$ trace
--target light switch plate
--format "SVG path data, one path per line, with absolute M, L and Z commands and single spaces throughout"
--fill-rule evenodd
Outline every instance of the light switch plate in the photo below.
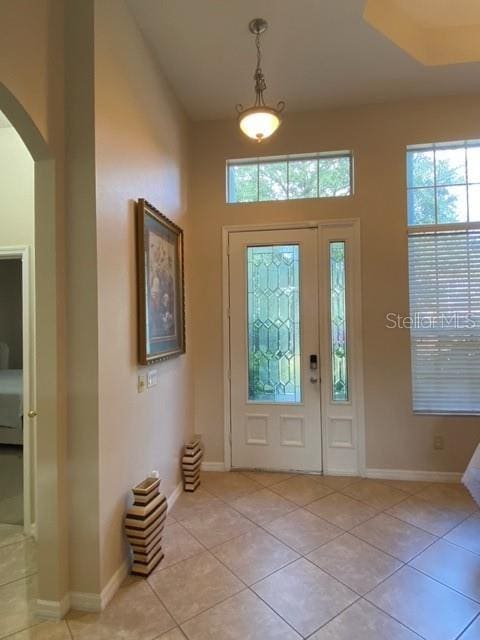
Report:
M 156 369 L 152 370 L 148 371 L 147 378 L 147 387 L 150 388 L 158 384 L 158 373 Z
M 145 374 L 140 374 L 139 376 L 138 374 L 137 387 L 138 393 L 143 393 L 146 389 L 147 379 Z

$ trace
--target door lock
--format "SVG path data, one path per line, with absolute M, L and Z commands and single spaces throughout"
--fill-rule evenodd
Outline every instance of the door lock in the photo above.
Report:
M 29 418 L 35 418 L 37 416 L 37 412 L 34 410 L 30 410 L 27 415 L 28 415 Z

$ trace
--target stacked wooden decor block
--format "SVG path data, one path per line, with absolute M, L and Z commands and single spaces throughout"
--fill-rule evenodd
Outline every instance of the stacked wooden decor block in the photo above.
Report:
M 142 576 L 148 576 L 163 558 L 162 543 L 163 532 L 167 513 L 167 499 L 159 490 L 160 478 L 149 477 L 132 489 L 134 496 L 134 505 L 127 510 L 125 521 L 125 532 L 133 552 L 133 563 L 131 573 Z
M 196 439 L 185 445 L 184 450 L 184 454 L 182 458 L 182 468 L 184 480 L 184 491 L 194 492 L 200 484 L 200 471 L 203 455 L 203 451 L 200 440 Z

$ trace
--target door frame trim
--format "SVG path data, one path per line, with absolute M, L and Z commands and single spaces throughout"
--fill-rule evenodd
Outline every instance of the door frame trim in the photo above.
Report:
M 344 227 L 352 228 L 356 246 L 360 253 L 360 221 L 357 217 L 356 218 L 330 219 L 310 221 L 263 224 L 227 225 L 222 227 L 222 329 L 223 345 L 224 451 L 224 463 L 225 471 L 230 471 L 232 467 L 230 375 L 230 330 L 229 311 L 230 305 L 229 292 L 229 235 L 240 232 L 253 232 L 275 230 L 287 230 L 311 228 L 321 229 L 331 227 L 339 228 Z M 364 398 L 363 355 L 362 310 L 361 303 L 361 260 L 359 254 L 352 270 L 352 279 L 353 307 L 357 310 L 353 319 L 356 341 L 354 371 L 356 382 L 357 400 L 356 404 L 358 465 L 358 474 L 364 477 L 366 466 Z M 339 470 L 333 469 L 328 465 L 327 436 L 323 407 L 321 408 L 322 449 L 323 473 L 346 473 Z
M 30 276 L 30 247 L 25 245 L 0 247 L 0 260 L 21 260 L 22 272 L 22 341 L 23 359 L 22 363 L 23 375 L 23 445 L 23 527 L 25 535 L 29 536 L 34 533 L 35 527 L 32 521 L 32 507 L 35 503 L 35 495 L 32 496 L 32 480 L 35 476 L 35 449 L 33 436 L 34 426 L 27 416 L 29 409 L 34 406 L 34 383 L 32 385 L 30 360 L 32 347 L 30 322 L 33 311 L 30 302 L 32 282 Z

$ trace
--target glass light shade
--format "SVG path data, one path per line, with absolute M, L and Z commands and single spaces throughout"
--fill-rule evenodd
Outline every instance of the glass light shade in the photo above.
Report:
M 266 107 L 256 107 L 245 110 L 239 117 L 239 125 L 244 134 L 259 142 L 271 136 L 277 130 L 281 123 L 281 118 L 278 112 L 274 109 Z

